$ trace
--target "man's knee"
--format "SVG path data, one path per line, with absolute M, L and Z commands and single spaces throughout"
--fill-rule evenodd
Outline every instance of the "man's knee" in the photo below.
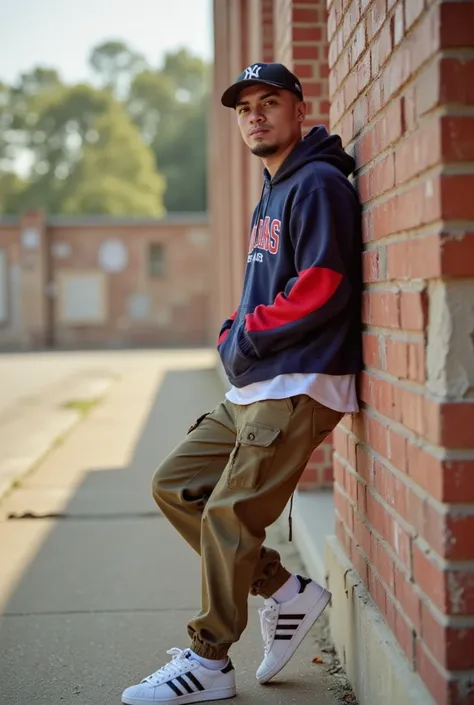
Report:
M 152 479 L 152 494 L 155 501 L 158 504 L 169 496 L 171 490 L 169 462 L 165 461 L 156 469 Z

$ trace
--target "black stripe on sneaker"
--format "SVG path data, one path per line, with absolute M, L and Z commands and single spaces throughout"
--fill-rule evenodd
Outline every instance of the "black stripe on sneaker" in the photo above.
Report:
M 182 676 L 180 676 L 175 679 L 181 684 L 181 685 L 188 693 L 192 693 L 195 692 L 191 686 L 186 682 Z
M 226 674 L 234 670 L 234 667 L 230 658 L 228 664 L 220 671 L 224 674 Z
M 300 583 L 300 587 L 298 595 L 299 594 L 303 594 L 306 589 L 306 587 L 313 581 L 310 579 L 304 578 L 301 576 L 297 575 L 297 578 Z
M 278 621 L 285 620 L 302 620 L 304 619 L 306 615 L 304 614 L 280 614 L 278 617 Z
M 190 672 L 186 674 L 187 678 L 197 687 L 199 691 L 204 691 L 205 688 L 202 685 L 196 677 Z
M 286 634 L 282 635 L 276 634 L 274 638 L 276 640 L 291 640 L 293 637 L 293 635 Z
M 171 681 L 168 681 L 167 684 L 172 690 L 176 695 L 181 696 L 185 694 Z
M 294 624 L 296 625 L 286 624 L 278 624 L 276 629 L 279 630 L 296 630 L 298 629 L 300 625 Z

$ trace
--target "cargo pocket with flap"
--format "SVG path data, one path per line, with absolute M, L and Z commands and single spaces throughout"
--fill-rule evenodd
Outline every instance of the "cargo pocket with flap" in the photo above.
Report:
M 256 423 L 245 423 L 239 433 L 237 439 L 236 444 L 230 456 L 227 469 L 227 486 L 232 489 L 240 489 L 257 490 L 263 483 L 270 469 L 276 450 L 278 439 L 281 433 L 281 429 Z

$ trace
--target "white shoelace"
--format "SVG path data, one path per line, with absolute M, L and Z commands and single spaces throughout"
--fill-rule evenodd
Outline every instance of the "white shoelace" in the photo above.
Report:
M 273 643 L 276 627 L 278 615 L 278 610 L 277 605 L 270 603 L 269 604 L 265 603 L 265 606 L 259 609 L 260 620 L 261 624 L 261 631 L 264 644 L 264 649 L 266 655 L 269 652 Z
M 176 648 L 172 648 L 166 652 L 174 658 L 167 664 L 143 680 L 143 682 L 148 682 L 154 685 L 158 685 L 181 674 L 188 667 L 190 662 L 187 656 L 189 649 L 183 650 Z

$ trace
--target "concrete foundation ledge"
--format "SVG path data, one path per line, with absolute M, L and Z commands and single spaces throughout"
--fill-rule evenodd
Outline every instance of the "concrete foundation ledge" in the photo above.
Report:
M 331 636 L 341 662 L 357 697 L 360 705 L 434 705 L 434 701 L 418 675 L 410 669 L 394 637 L 341 547 L 335 535 L 326 538 L 325 558 L 328 586 L 333 595 L 329 613 Z

